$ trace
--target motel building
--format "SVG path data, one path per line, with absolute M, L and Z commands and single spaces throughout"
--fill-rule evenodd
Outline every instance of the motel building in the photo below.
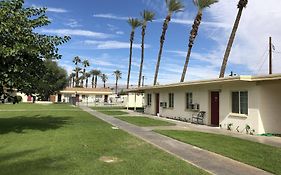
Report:
M 194 116 L 200 111 L 206 112 L 203 120 L 203 124 L 211 126 L 220 127 L 224 129 L 232 128 L 234 132 L 246 133 L 246 126 L 250 127 L 254 134 L 273 133 L 281 133 L 281 74 L 274 74 L 276 75 L 256 76 L 239 76 L 216 79 L 197 81 L 193 81 L 173 84 L 150 86 L 130 90 L 130 92 L 141 93 L 145 93 L 145 113 L 158 116 L 172 118 L 178 117 L 185 118 L 187 122 L 192 120 L 192 116 Z

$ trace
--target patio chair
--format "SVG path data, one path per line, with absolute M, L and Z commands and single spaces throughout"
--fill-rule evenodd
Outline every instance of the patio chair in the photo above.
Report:
M 197 113 L 198 114 L 193 115 L 192 119 L 192 123 L 199 124 L 203 124 L 203 122 L 206 112 L 205 111 L 201 111 Z

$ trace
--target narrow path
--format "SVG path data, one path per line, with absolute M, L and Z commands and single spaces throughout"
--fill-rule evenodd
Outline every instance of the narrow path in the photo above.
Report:
M 104 114 L 98 112 L 86 107 L 80 107 L 85 111 L 102 120 L 112 125 L 116 126 L 125 131 L 153 145 L 195 166 L 205 170 L 213 174 L 222 175 L 267 175 L 271 174 L 262 170 L 239 162 L 222 156 L 193 146 L 188 144 L 183 143 L 168 137 L 159 134 L 147 129 L 130 124 L 113 117 L 108 116 Z

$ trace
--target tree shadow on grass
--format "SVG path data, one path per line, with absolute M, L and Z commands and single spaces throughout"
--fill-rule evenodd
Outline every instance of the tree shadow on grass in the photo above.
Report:
M 0 154 L 0 174 L 11 175 L 21 174 L 22 175 L 44 174 L 52 174 L 54 173 L 66 171 L 68 168 L 74 166 L 67 163 L 66 164 L 66 159 L 61 156 L 49 156 L 33 157 L 36 152 L 42 150 L 40 149 L 35 149 L 31 150 L 27 150 L 18 152 L 10 153 Z
M 70 117 L 60 117 L 46 116 L 42 116 L 37 115 L 30 117 L 20 116 L 9 118 L 0 118 L 0 134 L 6 134 L 11 132 L 20 133 L 24 133 L 24 130 L 29 129 L 34 130 L 45 131 L 59 128 L 66 124 L 67 124 L 68 120 L 70 120 Z

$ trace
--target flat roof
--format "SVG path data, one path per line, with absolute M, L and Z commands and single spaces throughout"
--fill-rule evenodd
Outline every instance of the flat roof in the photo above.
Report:
M 159 89 L 168 88 L 180 87 L 187 86 L 197 85 L 214 84 L 230 82 L 251 82 L 266 81 L 281 80 L 281 74 L 274 74 L 270 75 L 263 75 L 255 76 L 245 75 L 229 77 L 213 79 L 201 80 L 194 81 L 190 81 L 179 83 L 175 83 L 163 85 L 147 86 L 126 90 L 126 92 L 142 92 L 145 90 Z
M 113 93 L 111 89 L 107 88 L 70 88 L 68 87 L 58 93 L 67 94 L 77 94 L 75 93 L 80 94 L 111 94 Z

